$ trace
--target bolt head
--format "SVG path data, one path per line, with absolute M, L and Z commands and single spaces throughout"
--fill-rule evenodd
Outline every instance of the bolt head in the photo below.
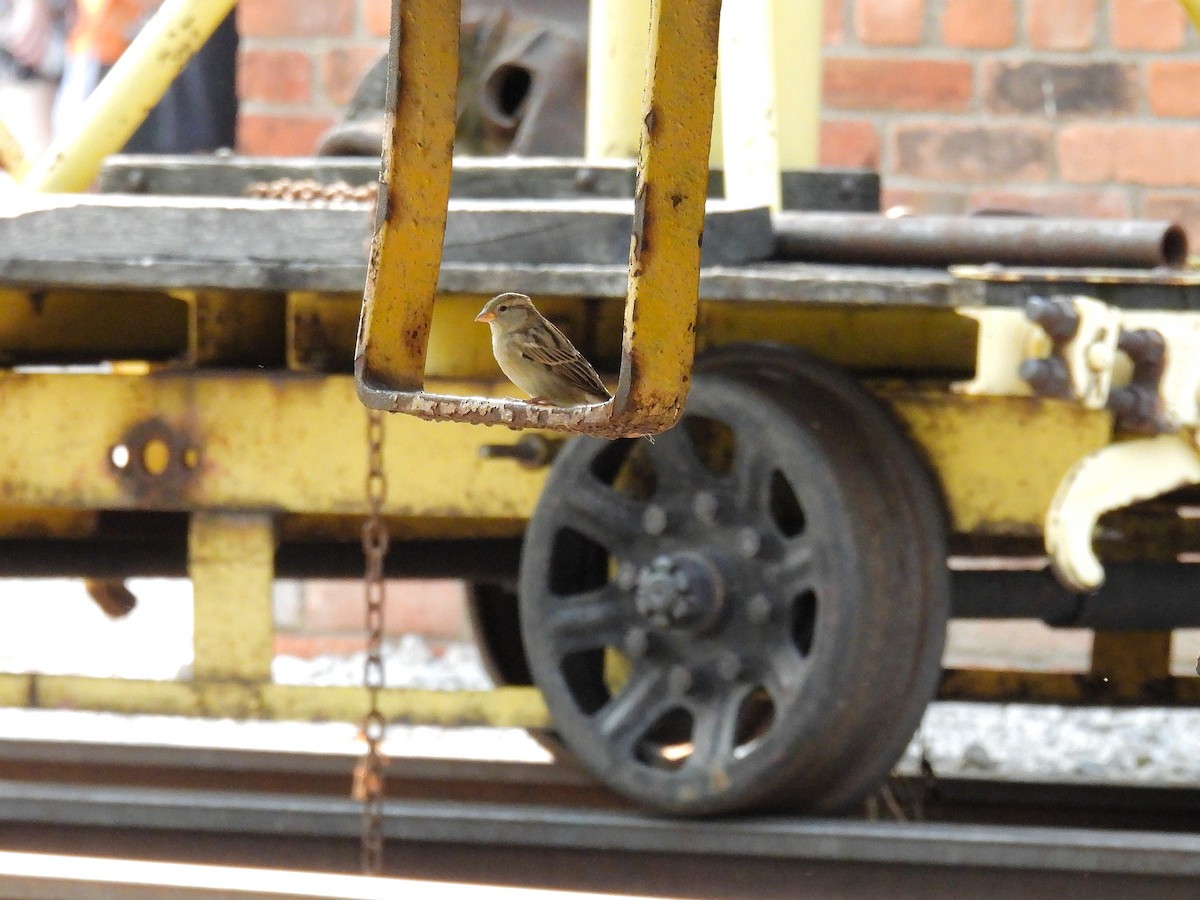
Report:
M 644 628 L 633 627 L 626 632 L 623 643 L 624 649 L 629 656 L 636 658 L 644 657 L 650 648 L 650 635 Z
M 740 530 L 737 536 L 736 543 L 739 553 L 746 558 L 755 558 L 762 552 L 763 544 L 763 537 L 755 528 L 747 527 Z
M 667 514 L 664 508 L 656 504 L 650 504 L 646 509 L 642 518 L 642 522 L 643 530 L 648 534 L 655 536 L 661 535 L 666 531 L 667 525 Z
M 1089 369 L 1094 372 L 1103 372 L 1109 370 L 1113 367 L 1115 355 L 1112 347 L 1104 343 L 1096 342 L 1087 347 L 1085 354 L 1087 364 Z
M 746 616 L 753 625 L 765 625 L 770 619 L 772 611 L 772 606 L 769 599 L 763 594 L 758 594 L 748 599 L 745 608 Z
M 730 682 L 734 682 L 741 676 L 744 670 L 743 662 L 737 654 L 730 652 L 723 654 L 718 658 L 716 667 L 719 677 L 725 681 Z
M 708 526 L 715 526 L 717 522 L 717 516 L 719 509 L 719 501 L 715 494 L 707 491 L 697 492 L 693 500 L 692 509 L 697 518 L 704 524 Z
M 637 568 L 632 562 L 625 562 L 618 565 L 615 579 L 619 588 L 626 591 L 631 590 L 636 586 L 638 577 Z
M 694 687 L 694 678 L 691 672 L 685 666 L 677 665 L 670 670 L 667 677 L 667 684 L 669 692 L 676 696 L 682 696 L 688 693 Z

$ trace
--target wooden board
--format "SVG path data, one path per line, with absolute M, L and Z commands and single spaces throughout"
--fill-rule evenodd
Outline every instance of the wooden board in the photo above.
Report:
M 265 200 L 206 198 L 170 198 L 50 195 L 22 198 L 0 213 L 0 277 L 13 278 L 18 271 L 52 283 L 65 269 L 86 265 L 117 283 L 127 283 L 127 271 L 177 264 L 212 268 L 254 266 L 266 275 L 262 287 L 301 286 L 288 277 L 294 266 L 365 265 L 373 220 L 371 208 L 364 204 L 301 203 Z M 452 200 L 446 232 L 443 259 L 453 263 L 624 264 L 627 258 L 633 214 L 633 201 L 604 200 L 497 201 Z M 703 256 L 704 265 L 734 265 L 766 259 L 772 254 L 774 238 L 768 210 L 738 208 L 713 200 L 707 217 Z

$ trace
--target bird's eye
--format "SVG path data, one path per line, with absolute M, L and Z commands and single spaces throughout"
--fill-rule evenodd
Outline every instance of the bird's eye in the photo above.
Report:
M 498 307 L 498 311 L 502 313 L 506 311 L 507 311 L 508 307 L 509 306 L 503 305 L 502 305 Z

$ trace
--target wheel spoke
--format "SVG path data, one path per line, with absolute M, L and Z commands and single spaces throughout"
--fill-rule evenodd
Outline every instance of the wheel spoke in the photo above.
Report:
M 542 624 L 550 642 L 562 656 L 578 651 L 619 644 L 624 632 L 628 614 L 616 584 L 609 583 L 598 589 L 570 595 L 550 597 L 547 604 L 552 610 L 545 618 Z
M 657 667 L 641 666 L 634 668 L 620 692 L 609 700 L 595 715 L 595 723 L 607 742 L 620 749 L 625 757 L 631 756 L 637 740 L 650 729 L 673 702 L 667 690 L 665 671 Z
M 764 656 L 766 667 L 763 682 L 777 707 L 783 707 L 795 694 L 803 683 L 807 670 L 807 663 L 793 645 L 777 641 Z
M 757 519 L 768 520 L 768 501 L 770 478 L 773 462 L 756 443 L 748 440 L 742 440 L 737 443 L 731 472 L 739 502 L 743 509 Z
M 644 510 L 643 504 L 616 491 L 593 478 L 583 478 L 564 499 L 560 522 L 563 526 L 573 529 L 609 551 L 624 552 L 641 533 L 641 517 Z
M 726 693 L 720 694 L 697 710 L 692 739 L 693 749 L 687 763 L 689 767 L 709 769 L 733 755 L 740 705 L 753 688 L 749 685 L 740 685 Z
M 764 573 L 777 587 L 781 596 L 790 597 L 812 586 L 814 578 L 814 550 L 810 541 L 802 537 L 784 542 L 783 557 L 765 567 Z
M 655 436 L 650 455 L 660 491 L 665 489 L 667 493 L 690 492 L 712 476 L 701 460 L 694 442 L 681 420 L 674 428 Z

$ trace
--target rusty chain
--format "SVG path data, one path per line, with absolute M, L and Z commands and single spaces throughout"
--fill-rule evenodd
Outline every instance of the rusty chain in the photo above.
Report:
M 383 865 L 383 827 L 384 767 L 386 760 L 380 749 L 386 730 L 386 721 L 379 707 L 380 693 L 384 686 L 384 667 L 382 655 L 384 628 L 384 561 L 389 545 L 388 527 L 381 514 L 387 494 L 387 479 L 384 467 L 384 414 L 377 410 L 367 410 L 368 469 L 366 483 L 368 515 L 362 529 L 362 543 L 365 560 L 364 591 L 367 639 L 367 651 L 364 667 L 364 684 L 368 697 L 368 711 L 361 726 L 366 748 L 355 769 L 353 795 L 363 803 L 361 842 L 361 870 L 366 875 L 380 875 Z
M 374 203 L 378 188 L 378 183 L 367 183 L 359 185 L 351 185 L 342 180 L 327 184 L 311 178 L 289 178 L 285 177 L 270 181 L 260 181 L 249 183 L 242 195 L 253 198 L 306 202 L 341 202 Z

